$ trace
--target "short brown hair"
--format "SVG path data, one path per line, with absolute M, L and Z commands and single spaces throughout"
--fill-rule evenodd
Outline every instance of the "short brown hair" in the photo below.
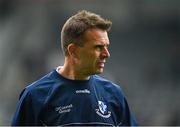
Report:
M 64 50 L 65 55 L 67 55 L 67 48 L 70 43 L 73 43 L 79 46 L 82 46 L 83 44 L 82 40 L 84 32 L 88 29 L 93 28 L 98 28 L 104 30 L 109 31 L 112 25 L 112 22 L 109 20 L 103 18 L 99 15 L 85 10 L 81 10 L 83 11 L 80 11 L 76 14 L 72 16 L 67 20 L 62 29 L 61 34 L 61 45 L 63 52 Z

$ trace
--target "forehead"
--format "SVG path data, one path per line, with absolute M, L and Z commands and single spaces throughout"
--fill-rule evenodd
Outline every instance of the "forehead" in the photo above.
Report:
M 92 29 L 88 29 L 84 34 L 84 38 L 85 42 L 91 42 L 91 44 L 96 43 L 109 44 L 109 40 L 108 36 L 107 31 L 96 28 L 90 28 Z

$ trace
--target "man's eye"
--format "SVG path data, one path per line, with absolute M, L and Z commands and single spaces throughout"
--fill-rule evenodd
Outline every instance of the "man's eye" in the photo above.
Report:
M 98 45 L 97 44 L 96 49 L 100 49 L 101 50 L 105 47 L 101 45 Z
M 109 45 L 107 45 L 106 48 L 109 49 Z

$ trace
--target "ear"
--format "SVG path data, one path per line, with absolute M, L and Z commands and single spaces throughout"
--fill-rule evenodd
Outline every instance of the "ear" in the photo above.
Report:
M 68 48 L 67 46 L 69 56 L 71 56 L 75 58 L 77 57 L 77 47 L 78 49 L 77 45 L 76 45 L 72 43 L 68 45 Z

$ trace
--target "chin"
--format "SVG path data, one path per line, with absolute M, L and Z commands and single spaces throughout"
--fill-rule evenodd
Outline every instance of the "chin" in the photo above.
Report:
M 105 69 L 101 68 L 97 68 L 99 69 L 95 69 L 90 73 L 88 74 L 91 75 L 99 74 L 103 73 L 103 70 Z
M 99 69 L 101 70 L 97 70 L 96 73 L 96 74 L 100 74 L 103 73 L 103 69 Z

